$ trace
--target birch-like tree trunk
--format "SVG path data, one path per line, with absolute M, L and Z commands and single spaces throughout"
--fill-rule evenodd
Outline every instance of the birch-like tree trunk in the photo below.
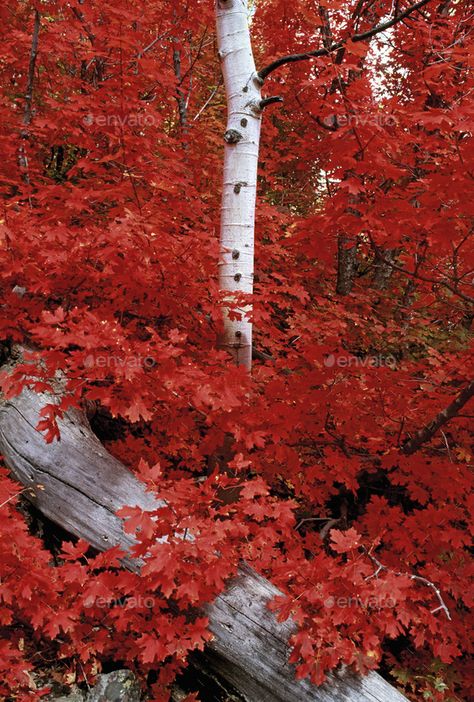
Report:
M 253 293 L 254 255 L 254 230 L 257 176 L 261 115 L 261 80 L 257 74 L 250 40 L 249 25 L 250 14 L 247 0 L 216 0 L 216 11 L 218 50 L 222 65 L 228 112 L 227 125 L 224 137 L 225 145 L 221 215 L 219 281 L 221 290 L 226 293 L 222 336 L 219 345 L 229 351 L 237 364 L 251 369 L 252 341 L 251 303 L 234 306 L 241 293 L 249 294 Z

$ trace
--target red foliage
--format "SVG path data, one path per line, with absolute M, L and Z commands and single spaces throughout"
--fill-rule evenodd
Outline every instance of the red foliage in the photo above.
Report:
M 472 510 L 468 406 L 410 456 L 404 449 L 407 441 L 453 401 L 473 374 L 470 338 L 472 279 L 473 178 L 472 45 L 467 3 L 427 4 L 421 13 L 389 30 L 389 49 L 376 48 L 379 39 L 347 45 L 345 52 L 287 66 L 267 80 L 264 91 L 284 95 L 284 106 L 265 113 L 261 167 L 255 305 L 256 347 L 272 357 L 257 361 L 250 380 L 214 347 L 220 321 L 217 281 L 217 236 L 224 101 L 215 54 L 212 2 L 200 0 L 189 5 L 133 0 L 77 3 L 46 1 L 39 4 L 40 30 L 31 102 L 27 95 L 35 3 L 21 1 L 2 5 L 0 176 L 3 190 L 0 245 L 2 309 L 0 339 L 28 344 L 43 364 L 25 364 L 3 382 L 3 393 L 14 395 L 28 381 L 38 392 L 47 389 L 57 369 L 65 373 L 69 390 L 61 406 L 46 406 L 39 427 L 49 442 L 57 439 L 56 413 L 92 399 L 128 424 L 127 434 L 108 446 L 169 502 L 155 518 L 127 511 L 130 529 L 141 528 L 141 552 L 153 554 L 141 577 L 118 569 L 117 552 L 89 557 L 85 545 L 66 545 L 57 565 L 15 508 L 17 488 L 3 473 L 0 484 L 1 572 L 0 694 L 27 700 L 41 696 L 30 675 L 38 664 L 35 651 L 53 651 L 78 677 L 93 675 L 107 659 L 126 661 L 143 673 L 160 665 L 154 699 L 168 700 L 166 689 L 190 652 L 210 638 L 198 606 L 215 597 L 244 557 L 286 593 L 275 605 L 281 618 L 292 615 L 300 625 L 292 655 L 299 674 L 318 682 L 341 661 L 362 672 L 378 666 L 388 639 L 411 651 L 402 664 L 418 671 L 419 688 L 440 700 L 473 693 L 468 672 L 472 567 L 468 559 Z M 252 27 L 258 64 L 314 44 L 325 15 L 305 3 L 277 1 L 259 6 Z M 385 1 L 349 20 L 358 2 L 330 2 L 331 30 L 337 38 L 370 28 L 391 10 Z M 346 250 L 356 245 L 357 270 L 349 296 L 335 294 L 338 239 Z M 230 434 L 235 455 L 224 476 L 213 469 L 213 458 Z M 377 273 L 393 250 L 397 254 L 384 285 L 377 285 Z M 177 105 L 184 94 L 188 121 L 180 123 Z M 177 77 L 174 50 L 181 56 L 181 78 Z

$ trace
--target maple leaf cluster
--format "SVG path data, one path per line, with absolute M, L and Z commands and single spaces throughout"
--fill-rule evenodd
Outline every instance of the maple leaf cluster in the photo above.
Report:
M 393 668 L 439 671 L 398 681 L 441 702 L 454 694 L 470 696 L 474 685 L 469 669 L 472 593 L 472 488 L 469 404 L 412 452 L 409 442 L 457 397 L 472 377 L 473 202 L 467 196 L 473 181 L 472 39 L 468 8 L 461 1 L 440 9 L 434 2 L 385 34 L 311 61 L 289 64 L 268 79 L 263 90 L 284 96 L 283 106 L 263 114 L 253 318 L 257 359 L 250 378 L 215 347 L 221 324 L 221 295 L 217 285 L 219 201 L 225 104 L 215 46 L 212 2 L 201 0 L 188 6 L 142 0 L 76 3 L 46 0 L 42 3 L 14 2 L 0 8 L 4 53 L 0 68 L 1 103 L 0 336 L 7 351 L 19 344 L 26 348 L 23 361 L 2 376 L 2 393 L 9 398 L 28 385 L 37 392 L 55 391 L 58 377 L 66 386 L 60 402 L 44 407 L 38 428 L 49 442 L 58 440 L 57 418 L 70 406 L 94 405 L 107 415 L 115 430 L 104 438 L 109 450 L 138 474 L 169 506 L 150 514 L 125 509 L 121 516 L 139 537 L 134 556 L 146 560 L 140 575 L 119 568 L 119 553 L 93 554 L 85 544 L 66 542 L 55 560 L 40 540 L 29 532 L 16 505 L 20 488 L 1 472 L 0 694 L 27 701 L 43 694 L 35 674 L 51 654 L 63 663 L 64 676 L 91 677 L 110 660 L 126 661 L 143 675 L 156 670 L 153 697 L 163 700 L 191 650 L 202 648 L 210 636 L 202 607 L 222 591 L 244 558 L 285 593 L 271 605 L 282 620 L 290 616 L 299 624 L 291 655 L 299 674 L 318 683 L 341 662 L 363 672 L 379 666 L 383 656 Z M 385 0 L 355 15 L 357 3 L 348 0 L 312 5 L 259 2 L 251 25 L 257 63 L 264 65 L 278 56 L 308 50 L 326 31 L 343 40 L 378 23 L 392 8 Z M 36 10 L 41 17 L 31 96 L 28 89 Z M 232 456 L 222 473 L 219 455 L 230 439 Z

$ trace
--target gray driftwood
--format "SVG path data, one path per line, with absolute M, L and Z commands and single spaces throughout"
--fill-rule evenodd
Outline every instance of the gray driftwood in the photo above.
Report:
M 45 515 L 71 533 L 87 541 L 101 551 L 115 545 L 130 548 L 132 537 L 124 532 L 122 522 L 114 513 L 125 505 L 137 505 L 145 509 L 156 509 L 157 501 L 132 474 L 126 467 L 108 453 L 92 431 L 85 416 L 78 412 L 69 412 L 60 422 L 61 441 L 46 445 L 42 435 L 35 430 L 41 408 L 52 399 L 25 389 L 20 396 L 0 404 L 0 449 L 14 477 L 32 490 L 30 498 Z M 406 698 L 375 672 L 361 678 L 346 670 L 331 676 L 325 685 L 318 688 L 308 682 L 295 680 L 293 667 L 288 664 L 288 639 L 294 628 L 293 622 L 278 623 L 266 605 L 279 590 L 247 566 L 243 566 L 239 574 L 207 610 L 214 638 L 203 655 L 207 667 L 234 687 L 240 698 L 249 702 L 407 702 Z

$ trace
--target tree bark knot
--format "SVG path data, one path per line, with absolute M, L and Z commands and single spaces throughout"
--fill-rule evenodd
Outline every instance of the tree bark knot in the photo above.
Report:
M 229 144 L 235 144 L 239 142 L 239 141 L 243 139 L 243 135 L 238 131 L 234 129 L 230 129 L 225 132 L 224 136 L 224 140 Z

